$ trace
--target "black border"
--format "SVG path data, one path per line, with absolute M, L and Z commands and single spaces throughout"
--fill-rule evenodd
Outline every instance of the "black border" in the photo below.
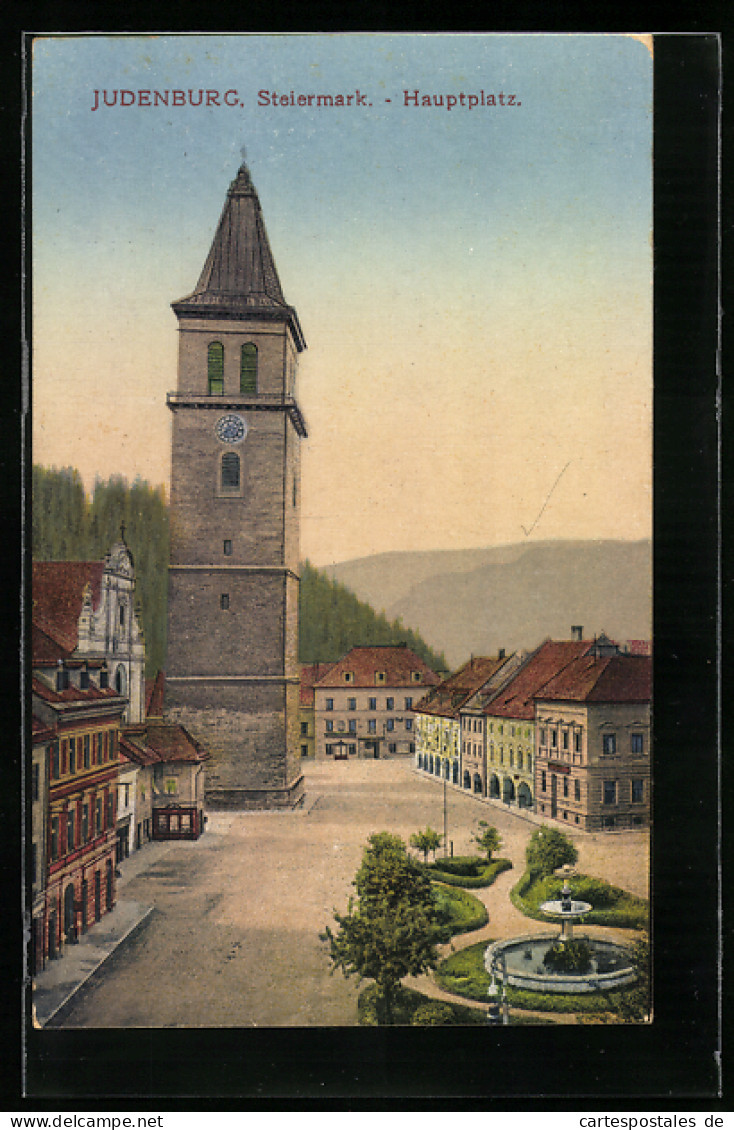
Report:
M 145 1109 L 153 1101 L 166 1110 L 242 1109 L 287 1110 L 297 1101 L 299 1109 L 484 1109 L 596 1109 L 600 1106 L 644 1110 L 644 1100 L 655 1099 L 655 1110 L 722 1109 L 716 1058 L 718 1040 L 717 643 L 717 439 L 716 400 L 719 39 L 714 34 L 655 37 L 655 819 L 653 872 L 656 1016 L 652 1026 L 425 1030 L 315 1029 L 262 1030 L 29 1031 L 27 1099 L 18 1091 L 16 1109 Z M 88 29 L 96 23 L 81 6 L 68 5 L 61 20 L 25 23 L 39 29 Z M 20 404 L 16 387 L 3 388 L 4 423 L 17 426 Z M 4 685 L 10 718 L 17 714 L 16 649 Z M 18 1010 L 12 992 L 4 995 L 11 1037 L 18 1032 Z M 378 7 L 371 13 L 385 32 L 401 22 Z M 17 831 L 6 788 L 2 792 L 5 830 Z M 19 500 L 20 477 L 9 459 L 5 479 Z M 5 961 L 6 985 L 20 986 L 12 957 Z M 9 434 L 4 453 L 23 455 L 17 435 Z M 20 639 L 13 623 L 3 624 L 12 642 Z M 301 30 L 304 18 L 296 14 L 288 30 Z M 248 30 L 275 30 L 272 19 L 266 29 L 251 20 Z M 10 93 L 10 105 L 21 112 L 20 96 Z M 9 53 L 18 61 L 21 47 L 16 39 Z M 8 585 L 19 580 L 11 560 Z M 19 271 L 11 266 L 4 279 L 17 280 Z M 10 868 L 20 860 L 11 843 Z M 179 21 L 166 18 L 164 25 L 174 31 Z M 619 26 L 619 11 L 605 30 Z M 138 23 L 128 9 L 126 24 Z

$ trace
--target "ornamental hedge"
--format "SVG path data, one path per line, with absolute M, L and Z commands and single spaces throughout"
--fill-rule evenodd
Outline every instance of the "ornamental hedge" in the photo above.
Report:
M 572 898 L 592 904 L 592 910 L 582 917 L 584 923 L 635 929 L 646 929 L 648 925 L 649 907 L 648 901 L 595 877 L 584 875 L 576 875 L 571 880 Z M 545 914 L 538 909 L 543 902 L 558 899 L 564 882 L 561 877 L 550 875 L 539 876 L 526 871 L 510 892 L 512 904 L 529 918 L 542 921 L 549 921 Z
M 491 885 L 500 873 L 513 867 L 511 861 L 503 858 L 493 860 L 489 863 L 481 857 L 468 856 L 439 859 L 433 863 L 421 865 L 428 877 L 450 886 L 472 889 L 483 888 Z

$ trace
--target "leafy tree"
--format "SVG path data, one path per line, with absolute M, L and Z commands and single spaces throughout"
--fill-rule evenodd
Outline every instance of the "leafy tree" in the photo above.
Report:
M 543 957 L 543 963 L 550 969 L 556 972 L 582 974 L 588 971 L 591 967 L 591 948 L 584 938 L 571 938 L 569 939 L 556 939 Z
M 527 870 L 533 875 L 551 874 L 558 868 L 565 864 L 573 864 L 577 861 L 578 853 L 570 839 L 558 830 L 543 825 L 534 832 L 526 848 L 526 860 Z
M 435 852 L 440 845 L 443 837 L 428 825 L 424 830 L 411 834 L 409 842 L 411 847 L 423 852 L 424 860 L 425 864 L 427 861 L 428 851 L 432 852 L 435 859 Z
M 393 1004 L 402 978 L 408 975 L 417 975 L 436 967 L 438 960 L 436 945 L 441 936 L 431 885 L 418 866 L 409 856 L 402 839 L 385 831 L 370 836 L 353 883 L 357 893 L 357 904 L 350 898 L 346 914 L 333 913 L 339 929 L 335 933 L 328 925 L 320 937 L 328 946 L 332 972 L 339 968 L 346 977 L 356 974 L 362 979 L 373 979 L 376 986 L 379 1024 L 393 1024 Z
M 492 854 L 499 849 L 502 845 L 501 837 L 497 829 L 493 826 L 488 825 L 486 821 L 480 820 L 479 825 L 483 830 L 473 836 L 473 842 L 486 854 L 488 863 L 491 862 Z

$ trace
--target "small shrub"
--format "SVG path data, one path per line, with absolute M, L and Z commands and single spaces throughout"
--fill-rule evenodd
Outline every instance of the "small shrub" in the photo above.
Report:
M 455 1025 L 457 1022 L 451 1006 L 437 1001 L 430 1001 L 419 1006 L 414 1012 L 411 1019 L 411 1026 L 426 1026 Z
M 455 934 L 466 933 L 484 926 L 488 920 L 488 914 L 485 906 L 474 896 L 463 890 L 446 885 L 434 883 L 433 888 L 438 920 L 444 930 L 443 941 L 447 941 Z
M 546 952 L 543 959 L 543 964 L 553 971 L 561 973 L 572 973 L 579 974 L 587 972 L 591 967 L 591 950 L 586 940 L 572 938 L 567 940 L 557 939 Z

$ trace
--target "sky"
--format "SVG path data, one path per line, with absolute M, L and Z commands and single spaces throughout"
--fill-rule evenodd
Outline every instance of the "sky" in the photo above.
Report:
M 308 425 L 302 467 L 302 555 L 319 565 L 391 550 L 458 549 L 555 538 L 643 538 L 651 536 L 652 424 L 652 59 L 649 44 L 621 35 L 424 34 L 40 36 L 32 52 L 32 333 L 33 461 L 78 468 L 88 489 L 113 473 L 167 485 L 170 471 L 170 418 L 165 395 L 176 387 L 177 322 L 169 304 L 192 291 L 204 263 L 229 186 L 246 152 L 286 300 L 296 308 L 309 346 L 300 359 L 298 396 Z M 140 106 L 137 91 L 217 91 L 220 105 Z M 272 93 L 354 95 L 343 108 L 273 104 Z M 443 105 L 406 104 L 406 93 L 443 97 Z M 135 105 L 120 106 L 121 90 L 133 91 Z

